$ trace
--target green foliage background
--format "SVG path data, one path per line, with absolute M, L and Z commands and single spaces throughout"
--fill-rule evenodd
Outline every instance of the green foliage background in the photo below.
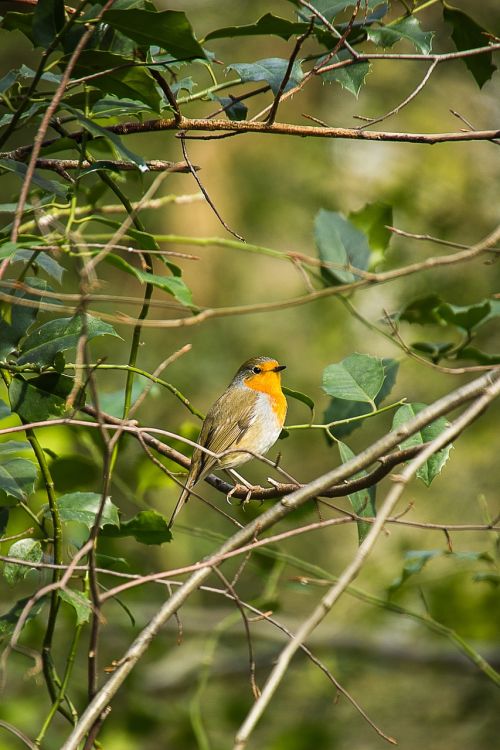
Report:
M 499 156 L 495 143 L 479 142 L 430 146 L 248 134 L 222 140 L 186 141 L 191 161 L 201 167 L 200 178 L 226 222 L 252 244 L 315 256 L 314 219 L 320 209 L 351 214 L 376 201 L 392 206 L 394 227 L 469 245 L 480 240 L 498 223 Z M 498 688 L 468 661 L 450 642 L 409 617 L 346 595 L 309 644 L 382 729 L 397 738 L 402 748 L 438 750 L 493 747 L 498 736 Z M 285 384 L 314 398 L 318 422 L 330 400 L 321 389 L 323 368 L 355 352 L 400 359 L 398 381 L 390 398 L 429 403 L 471 376 L 449 376 L 404 356 L 394 342 L 367 327 L 334 297 L 269 313 L 221 318 L 190 328 L 143 330 L 138 365 L 150 373 L 171 352 L 190 342 L 192 349 L 163 373 L 204 413 L 247 357 L 268 354 L 286 364 Z M 101 733 L 105 750 L 228 747 L 253 698 L 249 687 L 247 646 L 239 612 L 221 596 L 199 591 L 180 612 L 184 636 L 179 646 L 176 622 L 170 622 L 119 694 Z M 452 534 L 452 552 L 475 554 L 451 556 L 444 533 L 409 527 L 390 528 L 356 582 L 356 588 L 438 621 L 472 643 L 496 668 L 500 664 L 497 534 L 472 531 Z M 271 750 L 373 748 L 383 743 L 344 699 L 335 704 L 331 684 L 300 654 L 255 734 L 253 745 Z M 354 524 L 316 531 L 275 545 L 271 554 L 253 554 L 238 588 L 241 597 L 273 612 L 293 630 L 318 600 L 322 589 L 299 581 L 300 575 L 323 579 L 340 573 L 359 543 Z M 415 479 L 404 497 L 413 507 L 405 518 L 428 523 L 481 524 L 499 512 L 498 409 L 492 409 L 457 441 L 448 464 L 429 489 Z M 214 246 L 188 247 L 178 243 L 166 247 L 199 255 L 198 261 L 181 261 L 184 279 L 199 306 L 219 307 L 282 300 L 308 291 L 294 264 L 263 255 Z M 457 110 L 480 130 L 499 122 L 498 72 L 480 89 L 461 60 L 440 66 L 422 94 L 396 117 L 374 127 L 405 132 L 442 132 L 463 127 L 449 110 Z M 280 106 L 278 120 L 304 123 L 300 113 L 309 113 L 330 124 L 351 127 L 354 115 L 376 116 L 396 106 L 419 82 L 423 69 L 412 62 L 379 62 L 357 98 L 339 86 L 316 80 Z M 428 293 L 454 305 L 472 305 L 499 291 L 499 262 L 476 262 L 428 272 L 358 293 L 352 300 L 360 314 L 383 329 L 380 319 Z M 147 547 L 131 538 L 102 538 L 99 553 L 119 558 L 118 570 L 143 573 L 190 564 L 209 552 L 231 532 L 225 521 L 194 499 L 186 507 L 169 544 Z M 151 508 L 169 517 L 179 489 L 152 464 L 132 438 L 124 435 L 110 493 L 124 520 Z M 101 491 L 101 444 L 96 431 L 55 426 L 40 433 L 58 493 Z M 119 658 L 165 597 L 164 588 L 151 584 L 122 595 L 128 612 L 114 601 L 105 607 L 101 668 Z M 8 687 L 0 717 L 35 737 L 50 705 L 40 677 L 26 675 L 32 664 L 23 653 L 9 656 Z M 169 2 L 168 9 L 186 10 L 199 40 L 216 28 L 251 23 L 269 11 L 292 18 L 292 7 L 282 1 L 198 2 Z M 207 203 L 199 200 L 140 212 L 151 233 L 228 238 Z M 335 466 L 340 458 L 321 430 L 296 430 L 278 444 L 284 467 L 304 482 Z M 195 439 L 200 422 L 167 391 L 155 385 L 138 414 L 141 424 L 175 431 Z M 291 42 L 271 36 L 214 40 L 207 44 L 226 65 L 291 54 Z M 146 159 L 182 160 L 180 142 L 170 132 L 127 137 L 126 146 Z M 24 64 L 35 67 L 38 56 L 22 33 L 1 31 L 0 66 L 2 73 Z M 418 261 L 444 250 L 430 243 L 393 235 L 385 258 L 386 268 Z M 252 624 L 258 682 L 263 680 L 284 639 L 267 623 Z M 116 326 L 121 337 L 97 337 L 90 346 L 94 357 L 124 364 L 128 358 L 131 327 Z M 122 397 L 126 373 L 111 371 L 96 374 L 103 409 L 112 412 Z M 456 0 L 455 4 L 495 34 L 500 30 L 500 9 L 494 0 L 478 3 Z M 137 280 L 102 265 L 100 292 L 113 295 L 141 295 Z M 355 452 L 391 428 L 391 412 L 368 421 L 345 440 Z M 13 588 L 0 582 L 2 613 L 48 579 L 34 571 Z M 452 49 L 449 26 L 443 23 L 440 2 L 420 15 L 424 30 L 437 29 L 434 50 Z M 448 341 L 449 330 L 438 324 L 425 329 L 400 321 L 405 341 Z M 423 550 L 441 551 L 390 593 L 390 586 L 401 574 L 409 553 Z M 190 174 L 170 174 L 162 185 L 161 194 L 193 194 L 198 188 Z M 139 200 L 152 178 L 135 172 L 122 174 L 119 184 L 130 200 Z M 482 325 L 473 346 L 498 354 L 498 320 Z M 71 606 L 63 606 L 56 644 L 66 650 L 76 617 Z M 79 705 L 85 699 L 86 664 L 82 654 L 75 665 L 74 698 Z M 0 182 L 0 202 L 11 202 L 19 189 L 18 177 L 8 175 Z M 45 747 L 59 748 L 69 726 L 56 717 Z M 83 527 L 75 523 L 66 530 L 65 555 L 83 540 Z M 289 425 L 308 421 L 305 405 L 290 399 Z M 43 635 L 43 617 L 27 625 L 25 643 L 36 644 Z M 5 534 L 14 535 L 26 528 L 26 516 L 15 508 Z M 265 482 L 267 469 L 254 461 L 244 472 L 250 480 Z M 67 265 L 63 291 L 78 293 L 78 275 Z M 260 511 L 253 503 L 248 509 L 226 508 L 243 523 Z M 8 147 L 31 142 L 35 130 L 26 125 Z M 190 104 L 189 117 L 202 117 L 217 104 Z M 41 485 L 30 503 L 36 513 L 47 501 Z M 14 750 L 20 742 L 3 733 L 0 747 Z M 224 499 L 206 485 L 203 495 L 224 506 Z M 301 511 L 303 523 L 317 519 L 314 509 Z M 239 568 L 237 560 L 224 567 L 227 578 Z M 19 423 L 14 415 L 1 421 L 1 428 Z M 391 481 L 386 479 L 377 495 L 382 498 Z M 211 84 L 208 74 L 200 74 L 203 86 Z M 282 528 L 297 524 L 296 514 Z M 115 311 L 131 311 L 119 302 Z M 53 318 L 42 311 L 39 322 Z M 117 203 L 110 192 L 103 199 Z

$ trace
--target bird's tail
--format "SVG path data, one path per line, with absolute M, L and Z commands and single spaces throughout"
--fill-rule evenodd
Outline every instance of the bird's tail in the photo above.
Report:
M 196 482 L 196 477 L 188 476 L 186 483 L 177 502 L 170 519 L 168 524 L 168 528 L 171 529 L 175 519 L 187 501 L 189 497 L 191 490 Z

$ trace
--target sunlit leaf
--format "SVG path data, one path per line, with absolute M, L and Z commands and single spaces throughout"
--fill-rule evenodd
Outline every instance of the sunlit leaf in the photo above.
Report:
M 42 547 L 40 541 L 29 538 L 19 540 L 12 544 L 8 551 L 8 556 L 29 562 L 38 563 L 42 561 L 43 556 Z M 6 580 L 10 585 L 14 585 L 25 578 L 34 568 L 16 563 L 8 562 L 4 564 L 3 573 Z
M 273 93 L 277 94 L 285 75 L 289 61 L 281 58 L 270 58 L 257 61 L 253 63 L 233 63 L 227 66 L 227 70 L 235 70 L 238 74 L 243 82 L 259 82 L 263 81 L 269 84 Z M 300 60 L 296 60 L 293 65 L 290 77 L 284 89 L 284 93 L 295 87 L 301 82 L 303 75 Z
M 101 504 L 102 498 L 100 494 L 92 492 L 74 492 L 63 495 L 57 499 L 57 506 L 61 520 L 78 522 L 84 524 L 89 530 L 94 524 Z M 106 498 L 102 514 L 100 518 L 99 524 L 100 528 L 106 525 L 119 526 L 118 508 L 113 504 L 109 498 Z M 46 516 L 50 512 L 46 509 Z
M 60 352 L 76 347 L 81 336 L 85 335 L 88 341 L 100 336 L 109 335 L 120 338 L 112 326 L 105 322 L 86 314 L 72 317 L 54 319 L 34 330 L 22 343 L 20 350 L 19 364 L 31 363 L 40 366 L 48 366 L 53 364 L 55 356 Z
M 352 401 L 348 401 L 338 398 L 333 398 L 325 411 L 323 420 L 325 424 L 335 421 L 340 421 L 370 413 L 373 407 L 367 403 Z M 384 369 L 384 381 L 382 386 L 374 401 L 377 408 L 389 395 L 395 383 L 399 366 L 399 361 L 391 358 L 383 358 L 382 362 Z M 336 439 L 342 439 L 350 434 L 355 430 L 363 426 L 364 420 L 361 419 L 331 427 L 330 431 Z M 326 432 L 327 442 L 333 442 Z
M 368 39 L 376 44 L 385 48 L 390 48 L 396 43 L 402 40 L 411 42 L 418 52 L 425 55 L 430 54 L 432 47 L 432 43 L 434 32 L 426 32 L 422 30 L 418 19 L 414 15 L 406 17 L 400 21 L 379 28 L 372 26 L 367 31 Z
M 327 366 L 323 372 L 323 389 L 329 396 L 350 401 L 365 402 L 374 405 L 374 399 L 381 390 L 385 377 L 383 363 L 381 359 L 364 354 L 354 353 L 341 361 Z
M 74 609 L 76 616 L 76 625 L 82 625 L 89 621 L 92 613 L 92 606 L 90 600 L 81 592 L 65 587 L 58 590 L 59 597 Z
M 401 443 L 399 447 L 403 449 L 424 444 L 435 439 L 446 430 L 448 423 L 444 417 L 441 417 L 425 426 Z M 448 459 L 452 446 L 449 444 L 431 456 L 417 471 L 417 476 L 428 486 L 441 471 Z M 397 429 L 402 425 L 409 421 L 424 409 L 428 405 L 420 403 L 413 403 L 409 404 L 405 404 L 398 409 L 394 416 L 392 427 L 393 431 Z
M 149 283 L 158 288 L 170 294 L 182 304 L 188 306 L 193 306 L 192 295 L 190 290 L 182 279 L 177 276 L 162 276 L 148 272 L 142 270 L 133 266 L 116 254 L 110 253 L 106 257 L 107 262 L 134 276 L 144 284 Z

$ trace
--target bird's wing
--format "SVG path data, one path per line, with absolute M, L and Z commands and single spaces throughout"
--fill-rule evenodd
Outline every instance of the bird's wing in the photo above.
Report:
M 207 415 L 203 424 L 198 441 L 200 445 L 215 453 L 221 453 L 232 448 L 236 445 L 252 423 L 254 415 L 254 407 L 258 394 L 248 389 L 248 392 L 237 390 L 224 393 L 214 404 Z M 190 491 L 198 481 L 206 477 L 217 464 L 217 458 L 206 453 L 198 448 L 193 451 L 190 470 L 184 488 L 171 516 L 169 523 L 169 529 L 173 524 L 174 520 L 189 497 Z
M 209 412 L 204 422 L 198 443 L 213 452 L 219 454 L 236 446 L 251 424 L 255 414 L 255 403 L 259 394 L 249 389 L 241 390 L 237 389 L 223 394 L 215 403 Z M 197 481 L 207 475 L 217 464 L 217 459 L 197 449 L 193 458 L 193 462 L 196 466 L 197 474 Z

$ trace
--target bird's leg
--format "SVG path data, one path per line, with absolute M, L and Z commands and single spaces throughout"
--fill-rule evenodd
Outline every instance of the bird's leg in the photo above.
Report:
M 248 503 L 251 498 L 252 491 L 253 487 L 246 479 L 239 474 L 233 469 L 228 469 L 224 471 L 230 476 L 233 481 L 236 480 L 236 483 L 226 496 L 227 501 L 231 504 L 230 499 L 233 495 L 233 494 L 239 490 L 241 486 L 245 487 L 247 489 L 247 493 L 245 497 L 241 502 L 244 507 L 246 503 Z

